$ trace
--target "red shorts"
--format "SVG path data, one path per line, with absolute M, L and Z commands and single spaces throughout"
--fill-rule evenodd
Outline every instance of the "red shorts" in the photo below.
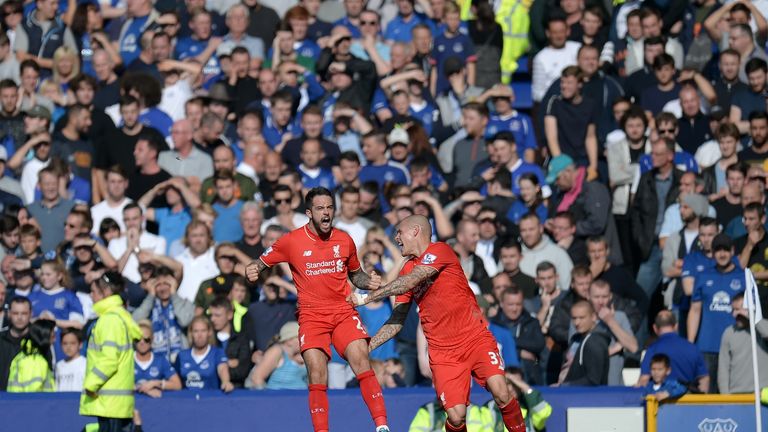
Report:
M 309 349 L 321 349 L 330 359 L 331 355 L 330 345 L 332 343 L 338 353 L 344 358 L 347 346 L 352 342 L 359 339 L 371 339 L 356 310 L 351 308 L 347 310 L 340 311 L 314 310 L 303 310 L 298 313 L 300 349 L 302 353 Z
M 445 408 L 450 408 L 460 404 L 469 405 L 470 387 L 470 376 L 472 376 L 479 385 L 485 388 L 487 380 L 494 375 L 503 375 L 505 366 L 496 341 L 490 333 L 474 341 L 465 349 L 450 352 L 440 351 L 430 351 L 429 356 L 434 386 L 438 397 Z

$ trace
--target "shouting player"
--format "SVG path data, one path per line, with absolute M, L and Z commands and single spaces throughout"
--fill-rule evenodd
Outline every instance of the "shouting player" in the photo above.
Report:
M 448 415 L 445 431 L 467 431 L 465 421 L 470 392 L 470 375 L 491 393 L 500 409 L 505 426 L 509 431 L 522 432 L 526 429 L 517 400 L 510 393 L 505 381 L 503 361 L 496 341 L 490 332 L 456 255 L 450 246 L 441 242 L 431 242 L 432 227 L 426 217 L 414 215 L 403 220 L 396 226 L 395 239 L 401 248 L 402 255 L 411 257 L 404 265 L 397 279 L 366 296 L 355 294 L 348 297 L 350 303 L 358 306 L 394 295 L 398 295 L 392 316 L 372 339 L 369 348 L 374 349 L 394 336 L 400 331 L 407 316 L 412 298 L 417 303 L 422 326 L 428 343 L 430 367 L 436 392 Z
M 347 360 L 359 381 L 361 394 L 370 412 L 376 426 L 376 432 L 388 432 L 386 413 L 381 387 L 370 365 L 368 343 L 369 337 L 357 312 L 347 303 L 346 298 L 350 291 L 348 277 L 356 287 L 372 290 L 378 289 L 381 282 L 380 276 L 366 274 L 359 263 L 354 242 L 347 233 L 333 228 L 334 208 L 334 197 L 328 189 L 318 187 L 310 190 L 305 197 L 306 213 L 311 222 L 282 237 L 264 252 L 262 256 L 247 266 L 246 275 L 249 281 L 256 282 L 261 271 L 282 262 L 289 264 L 298 294 L 298 313 L 300 349 L 308 371 L 309 385 L 309 407 L 315 432 L 328 432 L 327 363 L 331 356 L 330 343 Z

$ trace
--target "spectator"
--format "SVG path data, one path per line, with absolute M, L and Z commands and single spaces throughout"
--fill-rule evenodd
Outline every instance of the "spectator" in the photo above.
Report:
M 412 30 L 416 25 L 424 23 L 429 26 L 430 22 L 428 21 L 426 16 L 414 10 L 415 0 L 398 0 L 396 3 L 398 10 L 398 15 L 389 22 L 384 33 L 384 38 L 390 42 L 409 42 Z
M 145 231 L 143 225 L 145 219 L 141 207 L 133 202 L 123 208 L 123 218 L 126 228 L 125 234 L 109 243 L 109 253 L 117 260 L 117 269 L 127 279 L 131 282 L 136 283 L 140 282 L 139 265 L 139 255 L 143 251 L 158 255 L 165 255 L 166 243 L 165 239 Z
M 550 153 L 555 157 L 563 154 L 568 156 L 580 166 L 587 166 L 587 181 L 597 180 L 597 153 L 596 118 L 597 110 L 595 103 L 589 96 L 585 97 L 581 94 L 583 75 L 581 69 L 577 66 L 569 66 L 562 70 L 560 85 L 561 89 L 561 95 L 552 99 L 547 103 L 544 127 L 547 145 Z
M 668 206 L 677 200 L 680 180 L 682 172 L 676 170 L 673 164 L 674 152 L 674 143 L 669 138 L 660 138 L 652 143 L 652 155 L 654 169 L 642 175 L 638 187 L 633 203 L 631 215 L 632 237 L 638 249 L 636 257 L 636 261 L 641 263 L 637 276 L 637 283 L 641 286 L 648 297 L 653 294 L 661 280 L 660 263 L 662 257 L 660 248 L 655 240 L 660 233 L 664 211 Z
M 718 393 L 718 358 L 722 333 L 736 321 L 732 315 L 732 297 L 744 291 L 745 287 L 744 271 L 733 263 L 733 242 L 727 235 L 720 233 L 712 241 L 713 255 L 716 263 L 715 268 L 704 272 L 695 279 L 691 307 L 688 317 L 687 328 L 687 336 L 689 341 L 696 344 L 703 354 L 710 377 L 710 392 Z M 702 307 L 705 302 L 708 307 Z
M 10 365 L 7 391 L 11 393 L 32 392 L 55 392 L 55 385 L 51 362 L 51 346 L 55 325 L 53 321 L 45 319 L 35 321 L 30 327 L 28 334 L 22 341 L 20 349 Z
M 25 297 L 18 294 L 14 296 L 8 296 L 8 307 L 7 311 L 9 324 L 8 329 L 0 332 L 0 390 L 6 391 L 8 385 L 8 381 L 11 364 L 14 359 L 21 349 L 21 341 L 29 332 L 32 309 L 31 302 Z
M 715 79 L 711 81 L 717 96 L 718 105 L 721 106 L 726 113 L 730 112 L 731 102 L 733 95 L 738 92 L 748 89 L 747 84 L 739 80 L 740 68 L 740 60 L 741 56 L 738 51 L 731 49 L 721 51 L 718 61 L 718 68 L 720 75 Z
M 228 359 L 223 349 L 211 344 L 214 336 L 213 327 L 209 319 L 205 317 L 195 317 L 189 327 L 189 338 L 191 342 L 191 348 L 181 351 L 176 360 L 176 369 L 179 370 L 185 389 L 202 390 L 220 389 L 226 392 L 231 392 L 234 388 L 229 376 Z
M 768 153 L 768 146 L 765 145 L 768 141 L 768 115 L 763 111 L 754 111 L 749 114 L 749 135 L 751 139 L 747 148 L 745 148 L 738 153 L 738 160 L 753 166 L 761 164 Z
M 572 159 L 565 154 L 554 158 L 550 163 L 547 181 L 556 185 L 557 189 L 553 194 L 549 207 L 550 216 L 562 211 L 569 211 L 574 215 L 575 223 L 575 235 L 583 239 L 589 236 L 602 235 L 610 245 L 611 261 L 618 264 L 622 262 L 621 252 L 616 228 L 610 212 L 610 195 L 608 189 L 602 184 L 589 178 L 589 169 L 577 168 Z M 554 221 L 546 224 L 551 228 Z
M 179 177 L 174 177 L 155 186 L 138 200 L 138 204 L 144 208 L 146 220 L 158 223 L 160 237 L 164 238 L 169 250 L 172 243 L 183 237 L 184 229 L 192 219 L 192 211 L 200 207 L 200 201 L 196 194 L 190 190 L 183 178 Z M 154 208 L 149 206 L 158 201 L 157 196 L 164 192 L 165 202 L 169 206 L 164 208 Z
M 216 196 L 212 206 L 217 215 L 214 225 L 212 234 L 214 240 L 218 242 L 229 241 L 233 242 L 238 240 L 243 236 L 242 228 L 237 222 L 243 202 L 235 196 L 236 187 L 235 177 L 232 171 L 224 169 L 216 172 L 214 176 L 214 185 L 216 189 Z
M 765 228 L 766 219 L 764 206 L 757 203 L 750 203 L 743 209 L 743 222 L 747 232 L 744 236 L 736 238 L 734 242 L 735 249 L 738 254 L 739 263 L 742 268 L 749 268 L 751 269 L 758 284 L 758 294 L 761 300 L 765 299 L 768 303 L 768 288 L 766 284 L 768 280 L 768 275 L 764 271 L 765 267 L 768 263 L 768 258 L 766 258 L 766 250 L 768 247 L 768 241 Z
M 609 367 L 609 336 L 598 328 L 598 318 L 591 304 L 586 301 L 579 301 L 571 307 L 572 324 L 575 329 L 575 333 L 571 340 L 571 345 L 564 360 L 558 384 L 568 386 L 598 386 L 607 384 Z
M 263 222 L 264 216 L 260 206 L 252 201 L 248 201 L 243 204 L 240 213 L 240 221 L 243 231 L 243 237 L 234 244 L 241 251 L 253 259 L 257 259 L 265 249 L 262 245 L 261 227 Z
M 615 386 L 623 386 L 622 372 L 626 355 L 630 355 L 638 351 L 638 343 L 633 333 L 632 327 L 626 314 L 616 308 L 613 302 L 613 296 L 611 292 L 611 287 L 607 282 L 598 279 L 592 282 L 589 289 L 589 300 L 599 319 L 598 325 L 602 327 L 603 331 L 610 336 L 611 340 L 608 350 L 609 356 L 608 385 Z
M 136 391 L 154 398 L 162 397 L 162 393 L 167 390 L 177 390 L 181 389 L 181 382 L 179 376 L 165 356 L 155 356 L 152 350 L 153 334 L 152 323 L 146 320 L 142 320 L 138 324 L 142 332 L 142 338 L 135 343 L 135 368 L 134 379 L 136 387 Z
M 200 191 L 202 180 L 209 177 L 213 174 L 213 162 L 210 156 L 200 150 L 193 144 L 192 137 L 193 131 L 191 121 L 184 119 L 174 123 L 172 130 L 172 136 L 174 144 L 174 150 L 163 151 L 159 154 L 158 161 L 158 166 L 173 176 L 184 176 L 190 184 L 192 191 Z
M 768 66 L 765 59 L 761 58 L 754 58 L 746 62 L 744 69 L 746 77 L 739 76 L 741 80 L 748 83 L 749 87 L 735 92 L 732 97 L 729 117 L 732 123 L 736 125 L 741 133 L 745 133 L 749 131 L 751 121 L 749 121 L 751 114 L 755 111 L 764 111 L 763 107 L 760 103 L 760 95 L 765 91 L 767 82 Z
M 482 258 L 475 254 L 480 235 L 480 228 L 477 222 L 470 220 L 463 220 L 459 222 L 456 231 L 456 242 L 452 248 L 457 254 L 464 269 L 469 281 L 475 289 L 481 293 L 489 293 L 491 283 Z
M 92 234 L 97 232 L 102 220 L 110 218 L 116 221 L 121 231 L 125 229 L 125 225 L 123 221 L 123 208 L 133 201 L 125 195 L 128 185 L 128 173 L 119 165 L 114 165 L 108 171 L 106 177 L 106 193 L 105 200 L 91 207 L 91 217 L 93 220 L 93 225 Z
M 587 238 L 587 251 L 589 258 L 589 269 L 593 278 L 606 281 L 610 285 L 618 309 L 625 310 L 635 331 L 639 328 L 641 316 L 644 318 L 649 305 L 649 300 L 641 288 L 632 278 L 630 270 L 625 266 L 612 264 L 609 259 L 609 247 L 605 238 L 598 236 Z M 618 306 L 620 301 L 622 305 Z
M 43 234 L 42 241 L 42 248 L 44 252 L 53 250 L 63 238 L 63 232 L 60 228 L 61 221 L 64 220 L 74 205 L 73 201 L 61 197 L 60 192 L 58 175 L 52 167 L 46 167 L 39 172 L 38 179 L 41 192 L 41 198 L 32 203 L 28 208 L 31 216 L 35 218 L 40 227 Z
M 235 181 L 235 189 L 234 194 L 237 199 L 244 201 L 253 200 L 257 192 L 257 187 L 253 180 L 246 176 L 240 173 L 235 171 L 236 165 L 236 156 L 232 147 L 226 145 L 215 147 L 212 153 L 214 171 L 229 170 L 233 172 Z M 214 177 L 209 177 L 204 180 L 201 187 L 201 198 L 203 202 L 212 203 L 216 195 L 216 189 L 214 185 Z
M 645 388 L 645 393 L 652 396 L 658 401 L 662 401 L 671 398 L 676 398 L 683 395 L 686 391 L 685 387 L 675 380 L 669 377 L 671 373 L 670 358 L 664 354 L 655 354 L 650 363 L 652 381 L 647 384 Z
M 358 215 L 360 196 L 360 190 L 353 186 L 349 186 L 341 190 L 340 195 L 340 208 L 338 216 L 334 219 L 335 227 L 339 228 L 350 234 L 353 239 L 358 250 L 363 246 L 367 231 L 373 226 L 372 222 Z
M 158 163 L 158 156 L 164 144 L 164 140 L 149 134 L 142 134 L 137 139 L 133 153 L 136 163 L 136 168 L 129 178 L 129 185 L 126 195 L 133 200 L 138 200 L 156 185 L 171 179 L 171 175 L 160 167 Z
M 264 222 L 261 226 L 262 235 L 270 225 L 275 224 L 283 227 L 288 230 L 292 230 L 302 226 L 307 223 L 309 219 L 306 215 L 294 211 L 291 207 L 294 195 L 290 187 L 283 185 L 279 185 L 274 189 L 273 196 L 273 200 L 277 215 Z
M 544 229 L 538 217 L 534 214 L 527 214 L 520 221 L 520 237 L 523 243 L 522 252 L 523 257 L 520 263 L 520 267 L 521 271 L 529 276 L 534 277 L 536 266 L 541 262 L 546 260 L 555 264 L 560 278 L 560 286 L 570 286 L 570 275 L 573 264 L 566 251 L 559 247 L 548 238 L 544 233 Z
M 560 15 L 552 15 L 546 25 L 546 35 L 549 45 L 537 53 L 533 60 L 532 96 L 534 102 L 542 102 L 548 88 L 558 77 L 567 66 L 576 64 L 578 50 L 581 43 L 567 40 L 570 34 L 569 28 L 565 18 Z
M 675 68 L 675 61 L 671 55 L 663 53 L 655 57 L 653 64 L 653 71 L 656 78 L 657 84 L 645 88 L 640 95 L 640 103 L 644 110 L 654 116 L 662 112 L 665 105 L 676 97 L 680 91 L 680 86 L 675 80 L 676 69 Z
M 536 283 L 534 279 L 520 270 L 520 262 L 522 258 L 521 245 L 517 242 L 513 240 L 508 240 L 500 245 L 499 252 L 501 271 L 509 276 L 511 283 L 523 291 L 525 299 L 533 299 L 536 295 Z
M 448 418 L 448 414 L 439 399 L 420 406 L 409 426 L 408 432 L 432 431 L 437 430 L 445 430 L 446 425 L 449 425 Z M 474 404 L 470 402 L 466 408 L 466 416 L 465 423 L 472 426 L 472 430 L 489 430 L 493 429 L 493 424 L 486 412 L 486 408 Z M 495 401 L 491 401 L 495 405 Z
M 251 367 L 251 359 L 250 342 L 245 334 L 234 330 L 233 325 L 233 305 L 231 301 L 225 297 L 219 297 L 210 304 L 209 310 L 211 322 L 216 333 L 215 345 L 223 350 L 228 359 L 227 362 L 229 373 L 232 383 L 235 388 L 243 388 Z
M 582 265 L 589 264 L 589 260 L 587 256 L 587 250 L 586 241 L 582 238 L 575 236 L 576 232 L 576 221 L 574 215 L 568 210 L 557 213 L 549 224 L 553 235 L 553 239 L 559 247 L 566 251 L 574 265 Z
M 61 334 L 61 339 L 62 351 L 66 357 L 55 364 L 55 372 L 56 390 L 60 392 L 82 392 L 86 371 L 86 359 L 80 354 L 83 344 L 83 337 L 81 332 L 76 329 L 65 329 Z
M 151 344 L 153 354 L 163 357 L 171 364 L 175 361 L 178 354 L 188 343 L 186 338 L 185 331 L 194 317 L 194 307 L 193 303 L 180 297 L 177 293 L 178 282 L 174 275 L 172 270 L 167 267 L 160 266 L 155 270 L 154 275 L 146 282 L 147 295 L 141 304 L 132 314 L 135 320 L 140 321 L 149 319 L 151 324 L 153 337 Z
M 714 208 L 717 214 L 717 220 L 721 225 L 725 226 L 732 220 L 740 215 L 742 211 L 741 200 L 741 195 L 745 182 L 749 167 L 745 162 L 742 161 L 728 165 L 725 171 L 726 187 L 720 191 L 720 197 L 711 202 L 712 207 Z
M 273 336 L 278 334 L 282 325 L 293 319 L 296 309 L 296 302 L 287 300 L 288 293 L 296 291 L 294 286 L 277 274 L 272 274 L 266 278 L 262 286 L 263 300 L 252 303 L 248 313 L 253 319 L 254 351 L 260 356 L 268 349 Z
M 679 213 L 684 225 L 679 231 L 671 234 L 664 242 L 662 258 L 662 270 L 666 278 L 677 278 L 681 276 L 683 267 L 683 258 L 691 252 L 699 248 L 696 242 L 699 231 L 700 219 L 706 217 L 707 201 L 705 197 L 696 193 L 686 193 L 680 197 Z
M 736 294 L 731 301 L 733 315 L 736 323 L 726 329 L 722 336 L 718 364 L 718 389 L 725 394 L 754 392 L 753 362 L 751 338 L 749 334 L 750 330 L 750 323 L 748 306 L 745 302 L 744 294 Z M 757 361 L 758 375 L 762 372 L 768 373 L 768 351 L 765 346 L 765 340 L 768 336 L 768 322 L 764 319 L 755 323 L 754 331 L 756 331 L 758 352 L 756 357 Z M 768 377 L 762 374 L 759 384 L 760 388 L 768 387 Z
M 641 374 L 635 387 L 644 387 L 651 382 L 651 359 L 660 354 L 666 355 L 670 359 L 671 369 L 668 379 L 677 381 L 692 390 L 702 393 L 707 393 L 709 389 L 709 377 L 703 356 L 697 347 L 678 334 L 677 320 L 674 313 L 670 311 L 664 310 L 657 313 L 653 326 L 654 332 L 658 335 L 658 339 L 648 347 L 641 364 Z
M 66 46 L 74 51 L 77 50 L 77 44 L 70 29 L 57 14 L 58 3 L 54 0 L 36 0 L 36 8 L 22 22 L 16 29 L 13 48 L 19 63 L 29 59 L 35 61 L 44 72 L 46 76 L 50 76 L 53 65 L 54 52 L 61 46 Z
M 174 258 L 181 264 L 183 277 L 178 288 L 178 296 L 193 303 L 201 283 L 217 275 L 218 271 L 215 260 L 214 241 L 209 227 L 204 223 L 193 220 L 185 227 L 184 243 L 186 247 L 183 252 Z
M 501 312 L 494 317 L 493 323 L 506 328 L 514 335 L 516 345 L 523 370 L 527 380 L 533 383 L 541 383 L 541 371 L 538 365 L 541 353 L 545 346 L 544 339 L 539 322 L 523 307 L 523 293 L 515 287 L 508 288 L 501 294 L 500 303 Z

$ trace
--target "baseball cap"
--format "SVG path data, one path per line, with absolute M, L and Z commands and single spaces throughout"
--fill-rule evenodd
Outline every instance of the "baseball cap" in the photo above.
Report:
M 24 111 L 28 116 L 38 118 L 44 118 L 51 121 L 51 113 L 47 108 L 40 105 L 36 105 Z
M 299 324 L 294 321 L 289 321 L 282 326 L 279 332 L 279 337 L 278 342 L 284 342 L 293 338 L 298 337 L 299 331 Z
M 220 275 L 211 280 L 210 287 L 214 294 L 228 294 L 231 290 L 234 283 L 235 275 Z
M 732 250 L 733 246 L 733 242 L 727 234 L 721 233 L 716 235 L 712 241 L 712 251 L 723 250 Z
M 703 195 L 695 193 L 690 193 L 682 195 L 682 201 L 692 209 L 697 216 L 702 217 L 708 215 L 708 201 Z
M 555 157 L 550 161 L 548 169 L 548 173 L 546 177 L 546 183 L 552 184 L 556 181 L 559 174 L 569 166 L 573 165 L 574 163 L 573 159 L 569 156 L 565 154 L 560 155 Z
M 396 144 L 409 145 L 410 141 L 409 136 L 406 130 L 400 127 L 394 127 L 387 137 L 387 143 L 391 146 Z

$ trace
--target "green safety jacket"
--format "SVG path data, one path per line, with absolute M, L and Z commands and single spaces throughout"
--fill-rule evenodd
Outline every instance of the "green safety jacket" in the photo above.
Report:
M 9 379 L 7 388 L 7 392 L 21 393 L 24 392 L 51 392 L 55 391 L 54 380 L 53 374 L 45 357 L 33 349 L 28 355 L 23 348 L 14 358 L 10 366 Z M 24 340 L 21 344 L 29 346 L 29 340 Z
M 501 26 L 503 33 L 503 46 L 500 61 L 503 84 L 510 84 L 513 73 L 517 70 L 519 58 L 529 50 L 529 43 L 530 18 L 529 13 L 533 0 L 501 0 L 496 11 L 496 22 Z M 462 0 L 461 5 L 461 20 L 466 21 L 474 18 L 471 11 L 471 0 Z
M 133 342 L 141 338 L 142 332 L 131 316 L 123 307 L 123 302 L 119 295 L 113 295 L 94 304 L 94 311 L 99 317 L 91 332 L 88 345 L 86 373 L 80 403 L 80 415 L 113 418 L 132 418 L 134 406 L 134 359 Z M 96 397 L 89 396 L 84 390 L 96 393 Z
M 447 419 L 447 414 L 441 404 L 434 402 L 430 402 L 420 407 L 409 428 L 409 432 L 441 432 L 445 431 L 445 423 Z M 468 432 L 493 432 L 493 424 L 491 420 L 490 415 L 485 408 L 472 404 L 467 409 L 466 424 Z
M 544 400 L 540 392 L 532 388 L 531 393 L 523 395 L 522 399 L 518 398 L 522 415 L 526 424 L 526 432 L 533 432 L 541 431 L 545 429 L 547 419 L 552 415 L 552 406 Z M 504 432 L 506 429 L 499 409 L 495 402 L 491 400 L 484 406 L 490 411 L 494 427 L 493 432 Z

